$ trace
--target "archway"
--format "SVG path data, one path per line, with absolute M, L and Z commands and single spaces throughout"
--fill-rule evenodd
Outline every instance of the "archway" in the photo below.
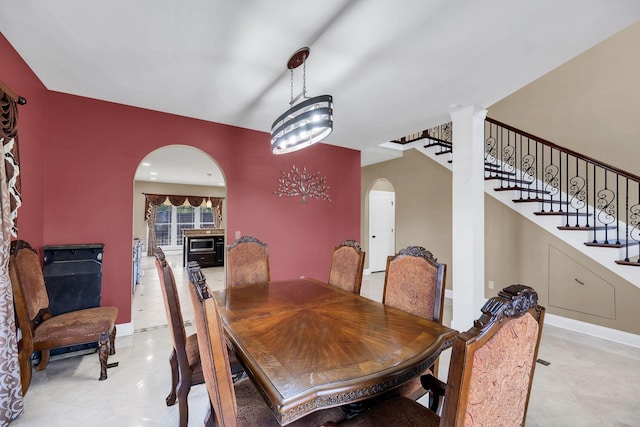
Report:
M 368 203 L 368 230 L 369 272 L 384 271 L 386 267 L 386 262 L 387 256 L 395 254 L 395 190 L 391 182 L 386 179 L 382 178 L 374 181 L 369 190 L 367 199 Z
M 221 221 L 215 221 L 215 227 L 222 230 L 223 239 L 226 222 L 226 182 L 223 172 L 215 160 L 208 153 L 187 145 L 171 145 L 159 148 L 147 154 L 139 164 L 134 178 L 133 215 L 132 225 L 134 240 L 134 256 L 136 242 L 141 242 L 140 264 L 137 270 L 134 261 L 132 284 L 132 321 L 136 330 L 163 325 L 167 323 L 160 292 L 160 288 L 155 286 L 155 258 L 148 255 L 148 228 L 146 220 L 145 203 L 146 194 L 202 197 L 203 203 L 199 206 L 190 206 L 187 201 L 183 206 L 174 206 L 168 202 L 160 208 L 172 219 L 162 226 L 167 226 L 169 239 L 161 245 L 173 269 L 177 284 L 184 285 L 179 290 L 182 308 L 189 320 L 190 305 L 187 285 L 188 279 L 183 264 L 182 240 L 185 229 L 211 227 L 211 209 L 206 209 L 206 200 L 219 198 L 224 199 L 221 204 Z M 215 267 L 216 277 L 220 277 L 219 281 L 224 283 L 224 267 Z M 136 277 L 136 271 L 147 272 L 148 277 Z M 155 299 L 155 303 L 147 304 L 151 299 Z M 139 286 L 143 281 L 146 286 Z

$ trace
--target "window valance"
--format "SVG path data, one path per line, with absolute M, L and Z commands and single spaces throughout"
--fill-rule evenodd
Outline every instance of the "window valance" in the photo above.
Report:
M 223 198 L 210 197 L 204 196 L 167 195 L 163 194 L 149 194 L 145 193 L 145 220 L 149 219 L 151 214 L 150 207 L 164 205 L 167 201 L 174 206 L 181 206 L 186 204 L 195 207 L 201 206 L 204 203 L 209 200 L 211 201 L 212 208 L 218 211 L 221 211 Z

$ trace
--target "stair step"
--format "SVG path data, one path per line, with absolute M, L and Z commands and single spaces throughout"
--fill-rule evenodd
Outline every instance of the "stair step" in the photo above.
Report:
M 616 264 L 622 265 L 626 265 L 631 266 L 640 267 L 640 259 L 639 257 L 636 261 L 628 260 L 615 260 Z
M 491 176 L 489 177 L 485 177 L 485 180 L 500 180 L 505 182 L 521 184 L 530 185 L 532 184 L 528 181 L 516 178 L 509 177 L 495 176 Z
M 523 198 L 519 199 L 513 199 L 512 201 L 515 203 L 522 203 L 537 202 L 547 204 L 556 204 L 567 205 L 568 203 L 567 201 L 563 200 L 552 200 L 541 198 Z
M 516 186 L 512 186 L 510 187 L 499 187 L 494 189 L 494 191 L 524 191 L 529 193 L 544 194 L 550 194 L 549 191 L 543 190 L 529 189 L 528 187 Z
M 514 176 L 517 174 L 514 172 L 505 171 L 494 169 L 489 169 L 485 168 L 485 172 L 488 172 L 490 177 L 496 177 L 498 178 L 503 177 Z
M 443 141 L 438 141 L 430 140 L 433 141 L 423 146 L 423 148 L 440 147 L 449 147 L 449 149 L 452 145 L 452 143 Z
M 577 213 L 573 212 L 569 213 L 562 211 L 537 211 L 539 212 L 534 212 L 534 215 L 545 216 L 543 215 L 554 216 L 559 216 L 580 217 L 590 217 L 594 215 L 591 213 L 586 214 L 588 213 L 579 212 Z
M 507 173 L 511 175 L 515 175 L 517 173 L 514 171 L 510 171 L 504 170 L 504 168 L 499 165 L 494 164 L 490 163 L 485 163 L 485 171 L 503 173 Z
M 435 153 L 435 155 L 440 155 L 450 153 L 453 151 L 450 149 L 446 149 Z
M 621 248 L 627 246 L 634 246 L 639 244 L 640 243 L 636 241 L 632 241 L 622 240 L 618 243 L 617 242 L 613 243 L 606 243 L 603 241 L 587 242 L 583 243 L 587 246 L 596 247 L 602 247 Z
M 617 227 L 611 226 L 606 227 L 602 226 L 596 226 L 598 227 L 589 226 L 560 226 L 556 228 L 560 229 L 558 230 L 569 231 L 596 231 L 611 230 L 615 230 L 616 228 Z

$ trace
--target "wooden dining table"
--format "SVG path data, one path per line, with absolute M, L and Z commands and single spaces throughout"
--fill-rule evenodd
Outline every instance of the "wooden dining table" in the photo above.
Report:
M 421 374 L 434 363 L 442 351 L 450 347 L 456 330 L 309 278 L 296 279 L 229 288 L 213 293 L 218 305 L 229 344 L 281 425 L 286 425 L 310 413 L 324 408 L 345 405 L 371 398 L 398 386 Z

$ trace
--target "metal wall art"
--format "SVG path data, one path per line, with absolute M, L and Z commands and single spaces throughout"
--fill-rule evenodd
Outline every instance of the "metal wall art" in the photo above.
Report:
M 319 171 L 312 173 L 308 172 L 305 166 L 301 172 L 294 164 L 290 172 L 282 171 L 281 177 L 278 180 L 278 185 L 277 189 L 274 193 L 280 197 L 285 196 L 289 197 L 302 196 L 301 204 L 306 204 L 308 198 L 316 198 L 322 200 L 331 201 L 328 193 L 329 187 L 326 182 L 326 176 L 321 176 Z

